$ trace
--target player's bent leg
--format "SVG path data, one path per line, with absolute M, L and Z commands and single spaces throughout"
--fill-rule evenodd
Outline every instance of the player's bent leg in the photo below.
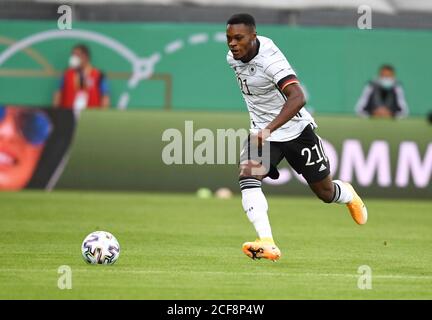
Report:
M 331 180 L 330 176 L 328 176 L 320 181 L 308 184 L 310 187 L 317 196 L 322 200 L 327 203 L 333 203 L 333 202 L 345 204 L 348 208 L 352 217 L 356 223 L 362 225 L 366 223 L 368 216 L 367 209 L 362 200 L 351 185 L 351 184 L 337 180 Z
M 275 261 L 281 256 L 280 251 L 274 243 L 270 224 L 267 213 L 268 209 L 268 203 L 262 191 L 261 186 L 263 176 L 256 176 L 252 175 L 251 167 L 247 165 L 241 165 L 240 169 L 239 182 L 242 195 L 242 206 L 250 222 L 254 225 L 258 238 L 256 241 L 244 243 L 242 249 L 246 255 L 253 259 L 258 259 L 263 258 Z
M 331 203 L 333 202 L 334 194 L 334 185 L 330 177 L 331 176 L 328 176 L 322 180 L 317 182 L 309 183 L 309 186 L 319 199 L 326 203 Z

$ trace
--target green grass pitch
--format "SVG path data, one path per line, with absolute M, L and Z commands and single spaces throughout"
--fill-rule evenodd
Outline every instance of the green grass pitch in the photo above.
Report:
M 180 194 L 65 192 L 50 192 L 0 193 L 0 299 L 432 299 L 432 201 L 367 200 L 370 218 L 366 226 L 355 225 L 344 206 L 323 204 L 312 196 L 303 198 L 291 197 L 269 197 L 270 217 L 275 238 L 282 252 L 282 259 L 275 263 L 268 261 L 252 261 L 241 253 L 241 243 L 255 239 L 253 228 L 242 211 L 239 197 L 230 200 L 198 199 L 194 195 Z M 81 257 L 80 246 L 84 236 L 95 230 L 111 231 L 121 243 L 121 256 L 114 266 L 88 266 Z M 72 290 L 61 290 L 57 287 L 58 269 L 62 264 L 72 267 Z M 372 290 L 360 290 L 357 285 L 360 265 L 368 265 L 372 270 Z

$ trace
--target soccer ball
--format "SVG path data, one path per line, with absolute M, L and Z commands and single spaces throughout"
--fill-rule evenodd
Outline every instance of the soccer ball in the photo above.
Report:
M 90 264 L 106 264 L 110 265 L 114 264 L 117 260 L 120 254 L 120 248 L 119 244 L 117 240 L 111 233 L 104 231 L 95 231 L 88 235 L 84 240 L 81 247 L 83 257 L 86 262 Z
M 230 189 L 226 188 L 219 188 L 215 193 L 216 198 L 221 199 L 228 199 L 232 198 L 233 195 Z

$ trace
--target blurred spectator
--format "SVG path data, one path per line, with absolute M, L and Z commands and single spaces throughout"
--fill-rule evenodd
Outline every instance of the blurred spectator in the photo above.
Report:
M 73 47 L 71 55 L 69 59 L 69 67 L 65 72 L 60 82 L 59 90 L 56 91 L 53 98 L 53 103 L 54 107 L 69 109 L 100 108 L 108 108 L 110 103 L 107 80 L 103 73 L 99 70 L 91 65 L 90 60 L 90 52 L 88 47 L 82 44 L 79 44 Z
M 400 118 L 408 115 L 408 108 L 403 89 L 400 83 L 396 80 L 394 67 L 390 65 L 383 65 L 379 70 L 379 75 L 378 79 L 369 82 L 364 89 L 362 94 L 356 105 L 356 110 L 359 115 L 380 118 Z

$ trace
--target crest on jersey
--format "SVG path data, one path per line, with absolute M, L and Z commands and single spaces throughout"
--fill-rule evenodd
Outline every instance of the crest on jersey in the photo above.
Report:
M 255 64 L 251 64 L 248 66 L 248 70 L 250 75 L 254 75 L 256 73 L 257 67 Z

